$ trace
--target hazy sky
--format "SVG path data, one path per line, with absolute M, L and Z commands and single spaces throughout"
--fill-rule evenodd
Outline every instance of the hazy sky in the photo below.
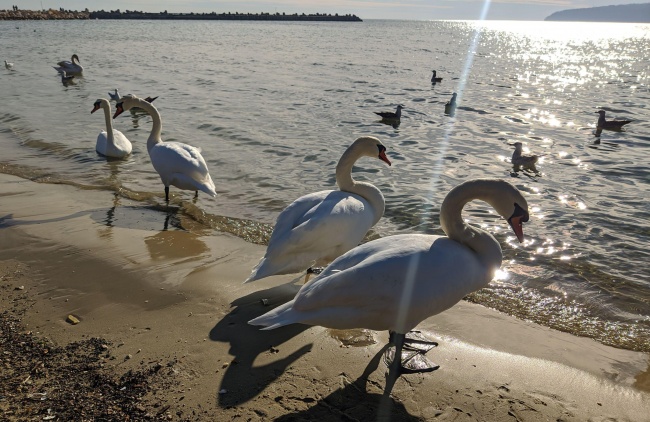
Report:
M 60 8 L 75 10 L 112 10 L 116 9 L 155 12 L 166 10 L 170 12 L 263 12 L 355 14 L 363 19 L 393 19 L 422 20 L 455 19 L 469 20 L 480 19 L 486 2 L 475 0 L 340 0 L 275 0 L 229 1 L 175 0 L 117 0 L 109 1 L 87 0 L 0 0 L 0 9 L 11 9 L 12 4 L 24 9 Z M 494 0 L 488 3 L 487 19 L 542 20 L 553 12 L 566 9 L 602 6 L 614 4 L 646 3 L 650 0 L 538 0 L 534 1 L 512 0 Z

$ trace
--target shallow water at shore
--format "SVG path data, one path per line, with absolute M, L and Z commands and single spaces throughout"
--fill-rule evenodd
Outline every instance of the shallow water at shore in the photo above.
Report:
M 166 217 L 158 231 L 172 226 L 192 231 L 202 226 L 230 232 L 257 244 L 266 242 L 276 214 L 300 194 L 334 187 L 334 167 L 342 151 L 359 135 L 377 135 L 387 147 L 393 167 L 365 159 L 355 169 L 355 176 L 378 185 L 387 199 L 386 214 L 369 237 L 408 232 L 439 233 L 438 208 L 449 188 L 472 177 L 507 177 L 526 194 L 534 214 L 525 229 L 528 242 L 518 246 L 506 226 L 483 204 L 472 205 L 466 215 L 471 222 L 484 225 L 502 242 L 505 258 L 500 278 L 470 299 L 514 315 L 621 347 L 650 351 L 650 282 L 648 256 L 650 174 L 645 163 L 650 143 L 648 72 L 650 26 L 629 24 L 573 24 L 538 22 L 418 22 L 374 21 L 347 23 L 66 21 L 62 22 L 0 22 L 0 40 L 15 70 L 0 72 L 4 104 L 0 116 L 0 171 L 44 182 L 72 184 L 82 189 L 105 189 L 159 210 Z M 163 139 L 183 141 L 202 147 L 219 195 L 215 200 L 172 189 L 172 213 L 163 205 L 161 184 L 147 157 L 145 142 L 151 126 L 149 116 L 124 114 L 113 122 L 134 144 L 134 154 L 125 161 L 108 161 L 94 152 L 95 140 L 105 121 L 90 112 L 94 101 L 117 88 L 124 94 L 160 96 L 155 103 L 163 118 Z M 536 172 L 515 172 L 508 162 L 514 141 L 521 141 L 534 152 L 546 154 Z M 64 86 L 50 65 L 78 53 L 85 71 L 74 85 Z M 597 108 L 607 109 L 608 117 L 635 120 L 622 131 L 594 135 Z M 373 111 L 392 110 L 398 104 L 405 106 L 401 125 L 396 128 L 378 122 Z M 105 219 L 107 227 L 138 212 L 118 205 Z M 444 104 L 454 91 L 460 94 L 459 106 L 454 117 L 444 115 Z M 434 68 L 444 80 L 434 86 L 428 81 Z

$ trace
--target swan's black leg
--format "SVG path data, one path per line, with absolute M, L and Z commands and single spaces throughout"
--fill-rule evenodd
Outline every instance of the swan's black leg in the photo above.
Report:
M 428 340 L 421 335 L 419 331 L 412 331 L 406 334 L 400 334 L 391 331 L 389 342 L 397 347 L 397 342 L 401 342 L 401 346 L 402 350 L 400 356 L 400 373 L 405 374 L 426 372 L 430 372 L 439 368 L 440 366 L 428 360 L 425 355 L 428 351 L 437 346 L 437 343 Z M 393 350 L 390 347 L 385 354 L 385 360 L 388 366 L 393 365 L 390 354 Z M 397 358 L 393 356 L 393 361 Z
M 405 336 L 404 334 L 395 333 L 391 333 L 391 341 L 395 346 L 395 353 L 392 361 L 389 366 L 389 372 L 387 377 L 386 382 L 384 393 L 386 396 L 390 395 L 397 378 L 401 375 L 402 372 L 401 357 Z
M 169 187 L 167 186 L 165 186 L 165 192 L 166 202 L 169 202 Z
M 306 284 L 312 274 L 316 274 L 316 275 L 320 274 L 323 270 L 325 268 L 321 267 L 319 267 L 313 268 L 315 267 L 311 267 L 306 270 L 306 274 L 304 284 Z
M 199 190 L 195 191 L 195 195 L 194 198 L 198 198 L 198 191 Z

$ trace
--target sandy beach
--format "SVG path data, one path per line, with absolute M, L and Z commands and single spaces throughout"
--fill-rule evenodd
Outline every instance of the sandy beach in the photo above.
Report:
M 484 307 L 465 302 L 420 324 L 419 330 L 440 343 L 427 356 L 441 366 L 436 372 L 401 376 L 389 399 L 381 398 L 387 370 L 383 358 L 388 333 L 364 333 L 356 345 L 341 339 L 345 335 L 319 327 L 291 326 L 271 331 L 260 331 L 246 322 L 291 298 L 298 289 L 293 276 L 278 276 L 245 285 L 241 284 L 264 252 L 264 247 L 207 228 L 177 215 L 175 207 L 149 206 L 116 196 L 109 191 L 85 190 L 66 185 L 39 183 L 0 173 L 0 301 L 3 317 L 21 320 L 12 338 L 7 328 L 2 330 L 0 405 L 3 420 L 67 420 L 68 409 L 109 393 L 103 391 L 66 391 L 66 382 L 54 386 L 33 366 L 19 373 L 11 363 L 14 346 L 7 341 L 19 335 L 46 340 L 56 347 L 98 339 L 95 372 L 108 379 L 123 380 L 126 374 L 140 374 L 139 383 L 116 384 L 133 402 L 121 402 L 112 410 L 77 409 L 75 414 L 89 416 L 78 420 L 125 420 L 116 409 L 130 409 L 132 420 L 328 420 L 580 421 L 650 421 L 650 358 L 647 354 L 618 349 L 516 319 Z M 50 400 L 56 391 L 67 393 L 70 400 Z M 76 325 L 67 321 L 69 314 L 80 320 Z

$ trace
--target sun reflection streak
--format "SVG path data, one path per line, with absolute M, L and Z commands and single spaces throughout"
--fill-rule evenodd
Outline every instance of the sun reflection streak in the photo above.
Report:
M 416 255 L 411 260 L 405 275 L 405 279 L 404 288 L 401 295 L 399 310 L 397 317 L 396 326 L 399 329 L 404 329 L 404 325 L 412 297 L 414 283 L 420 258 Z M 433 203 L 432 199 L 437 188 L 436 183 L 440 178 L 444 165 L 444 157 L 449 147 L 449 140 L 451 132 L 454 127 L 454 120 L 451 124 L 447 126 L 438 158 L 433 167 L 432 176 L 430 182 L 430 199 L 429 204 Z M 462 102 L 462 96 L 474 58 L 481 33 L 481 28 L 477 27 L 469 49 L 463 70 L 456 90 L 458 103 Z M 491 0 L 485 0 L 481 13 L 480 20 L 484 21 L 490 6 Z M 429 215 L 432 207 L 429 205 L 428 210 L 423 215 Z

